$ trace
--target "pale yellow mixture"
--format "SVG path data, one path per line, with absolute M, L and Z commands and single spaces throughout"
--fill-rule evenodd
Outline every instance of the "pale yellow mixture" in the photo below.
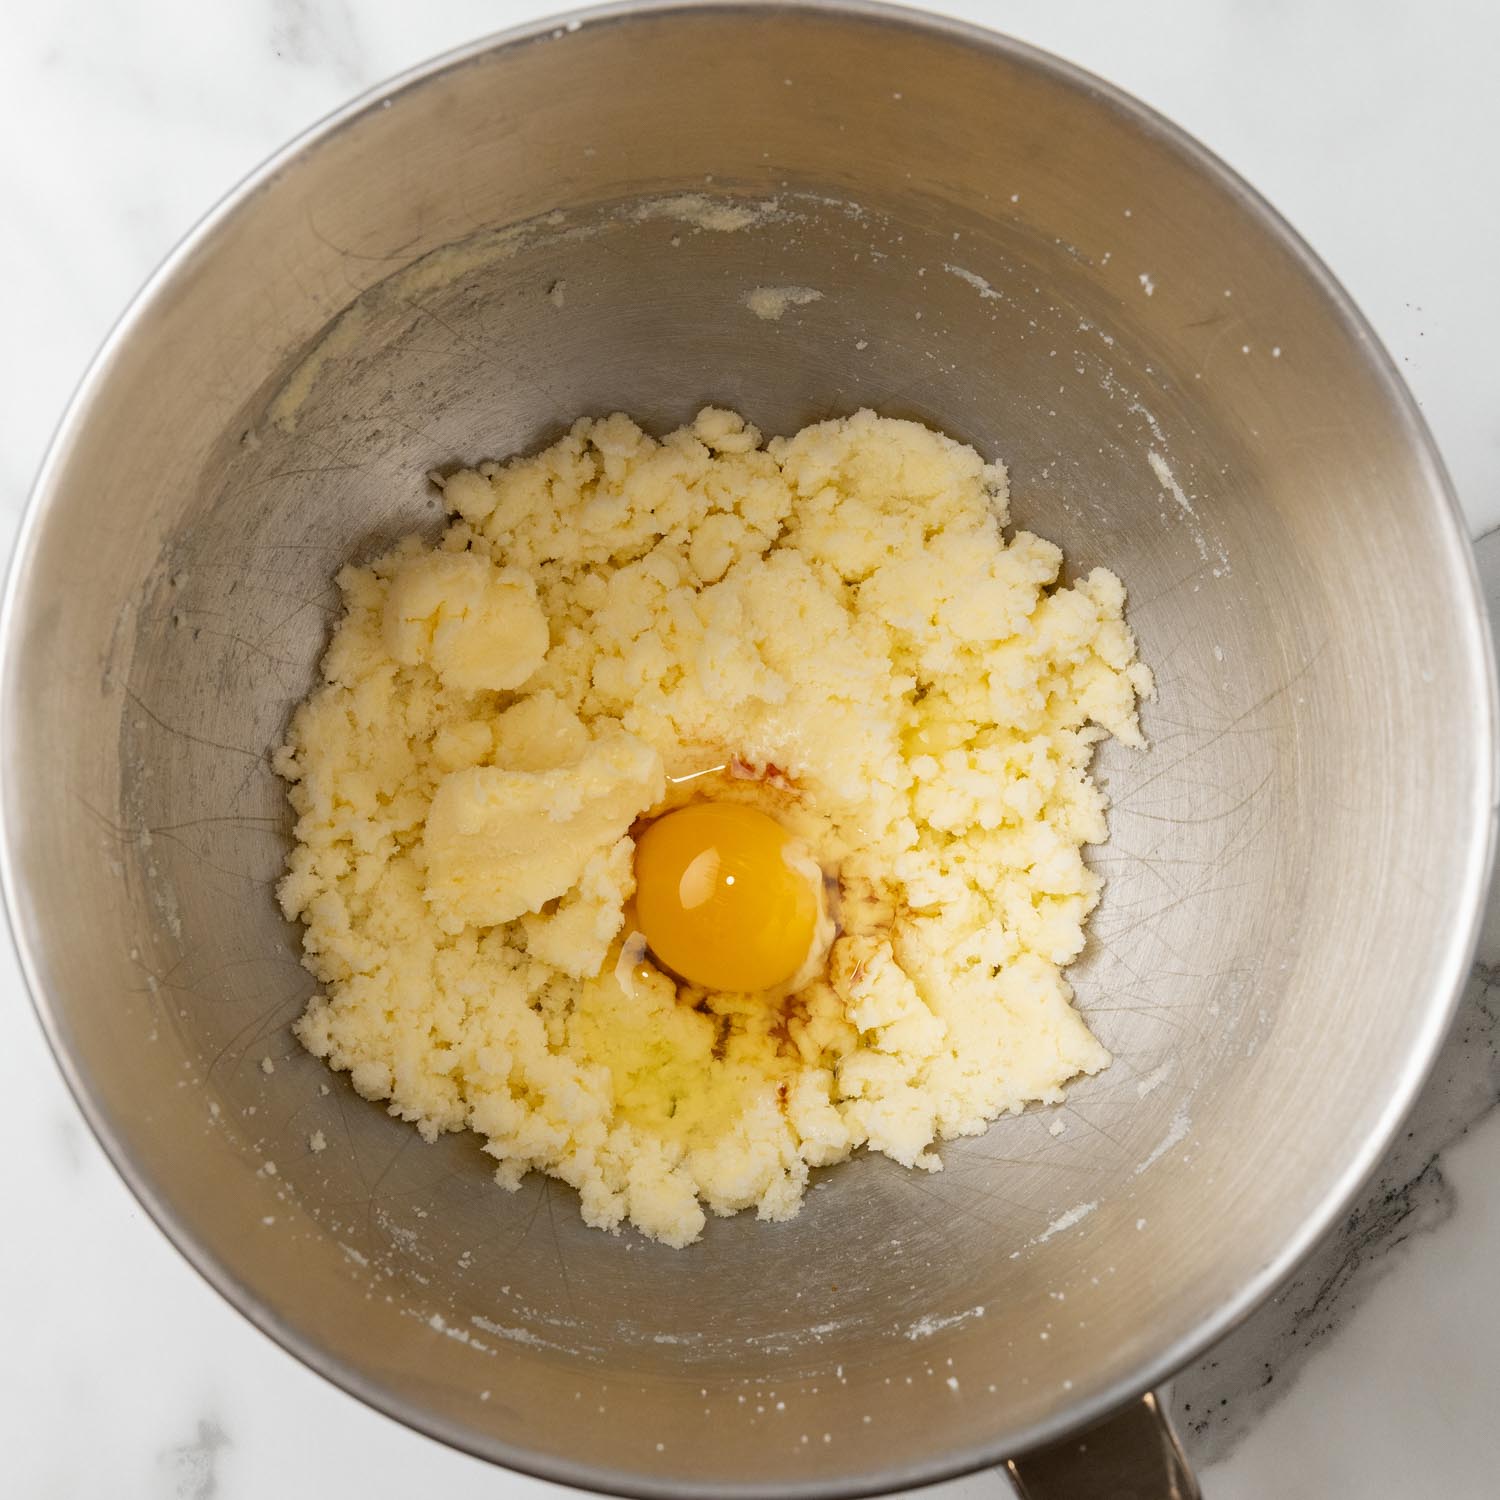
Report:
M 449 475 L 444 494 L 454 519 L 435 550 L 409 538 L 372 565 L 339 573 L 346 609 L 323 663 L 324 682 L 298 710 L 276 761 L 299 817 L 282 907 L 305 922 L 305 961 L 322 986 L 296 1028 L 305 1045 L 422 1132 L 479 1131 L 507 1188 L 536 1168 L 576 1187 L 587 1222 L 612 1230 L 625 1221 L 675 1247 L 697 1239 L 707 1210 L 785 1219 L 797 1213 L 810 1171 L 867 1145 L 914 1169 L 939 1170 L 935 1141 L 968 1134 L 1110 1061 L 1073 1006 L 1063 968 L 1078 955 L 1101 885 L 1079 850 L 1106 837 L 1105 799 L 1087 774 L 1094 745 L 1108 733 L 1139 747 L 1135 702 L 1152 687 L 1124 620 L 1121 582 L 1102 568 L 1063 589 L 1058 548 L 1024 531 L 1005 539 L 1005 471 L 932 430 L 864 412 L 767 443 L 736 414 L 707 408 L 692 425 L 656 442 L 624 416 L 582 421 L 545 453 Z M 633 826 L 687 794 L 754 801 L 796 830 L 830 876 L 838 934 L 819 973 L 788 997 L 706 994 L 677 986 L 630 945 Z

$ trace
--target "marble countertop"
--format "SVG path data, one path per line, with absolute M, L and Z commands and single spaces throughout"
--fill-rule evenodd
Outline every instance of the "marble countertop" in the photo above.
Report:
M 1334 0 L 1308 8 L 1226 0 L 969 1 L 942 8 L 1013 33 L 1102 73 L 1176 119 L 1237 167 L 1291 219 L 1343 280 L 1395 355 L 1438 436 L 1476 537 L 1500 525 L 1500 414 L 1491 344 L 1500 322 L 1500 284 L 1489 261 L 1500 234 L 1500 196 L 1476 189 L 1474 165 L 1500 136 L 1500 95 L 1491 78 L 1500 13 L 1471 0 L 1430 7 Z M 0 1363 L 0 1469 L 9 1496 L 206 1500 L 440 1492 L 448 1500 L 562 1490 L 480 1465 L 374 1414 L 286 1357 L 203 1284 L 138 1208 L 87 1132 L 49 1058 L 7 945 L 0 947 L 0 1000 L 8 1017 L 0 1089 L 16 1131 L 0 1169 L 8 1232 L 0 1238 L 6 1356 Z M 9 290 L 7 356 L 0 371 L 0 522 L 7 545 L 48 435 L 94 347 L 149 270 L 213 199 L 285 139 L 365 86 L 445 48 L 544 11 L 527 0 L 244 0 L 220 6 L 153 0 L 68 7 L 13 0 L 0 53 L 0 176 L 7 208 L 0 263 Z M 1492 1496 L 1500 1466 L 1500 1301 L 1493 1292 L 1500 1213 L 1500 902 L 1450 1041 L 1406 1132 L 1348 1218 L 1280 1295 L 1174 1384 L 1172 1404 L 1210 1500 Z M 997 1495 L 1002 1482 L 987 1474 L 922 1492 L 938 1500 Z M 1500 532 L 1479 544 L 1492 610 L 1500 601 Z

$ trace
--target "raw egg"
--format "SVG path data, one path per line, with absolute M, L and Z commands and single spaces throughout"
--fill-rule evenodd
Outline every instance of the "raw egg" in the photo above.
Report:
M 637 841 L 635 859 L 637 918 L 654 959 L 686 981 L 710 990 L 742 992 L 769 990 L 792 979 L 808 960 L 819 927 L 821 875 L 802 844 L 772 816 L 745 804 L 701 802 L 670 811 L 649 824 Z

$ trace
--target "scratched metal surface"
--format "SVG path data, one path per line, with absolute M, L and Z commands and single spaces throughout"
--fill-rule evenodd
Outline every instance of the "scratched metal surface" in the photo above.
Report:
M 1484 863 L 1489 791 L 1487 664 L 1460 537 L 1402 402 L 1324 287 L 1241 194 L 1171 137 L 1066 77 L 952 37 L 826 15 L 760 14 L 755 48 L 723 45 L 731 15 L 582 28 L 421 81 L 289 161 L 190 249 L 105 359 L 48 474 L 17 587 L 5 689 L 12 900 L 55 1040 L 116 1159 L 181 1244 L 265 1327 L 351 1388 L 446 1438 L 560 1478 L 687 1494 L 710 1486 L 813 1493 L 909 1482 L 994 1458 L 1161 1375 L 1246 1302 L 1354 1180 L 1437 1037 Z M 1092 858 L 1110 882 L 1076 979 L 1080 1002 L 1117 1062 L 1055 1112 L 1028 1112 L 945 1149 L 938 1177 L 865 1158 L 820 1175 L 801 1217 L 784 1227 L 718 1220 L 688 1253 L 583 1229 L 569 1190 L 539 1178 L 506 1195 L 470 1136 L 427 1145 L 300 1050 L 287 1030 L 312 988 L 270 894 L 288 848 L 289 810 L 267 760 L 328 639 L 337 566 L 440 519 L 427 470 L 535 446 L 579 413 L 622 409 L 663 430 L 709 400 L 738 407 L 770 433 L 864 405 L 933 423 L 1011 465 L 1016 521 L 1060 542 L 1076 570 L 1107 562 L 1131 589 L 1130 618 L 1160 689 L 1144 716 L 1151 752 L 1102 751 L 1113 836 Z M 743 302 L 755 286 L 812 286 L 822 298 L 762 321 Z

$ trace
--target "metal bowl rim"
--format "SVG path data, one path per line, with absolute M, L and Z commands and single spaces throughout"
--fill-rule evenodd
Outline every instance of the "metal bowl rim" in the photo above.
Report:
M 104 1152 L 148 1215 L 194 1270 L 264 1334 L 332 1384 L 406 1426 L 478 1458 L 555 1484 L 648 1500 L 690 1500 L 708 1493 L 729 1500 L 774 1494 L 787 1500 L 841 1500 L 932 1484 L 1003 1463 L 1005 1458 L 1077 1430 L 1171 1376 L 1232 1329 L 1287 1278 L 1348 1206 L 1384 1154 L 1429 1073 L 1456 1009 L 1477 944 L 1495 849 L 1500 772 L 1493 644 L 1463 513 L 1432 436 L 1393 360 L 1347 292 L 1292 226 L 1241 176 L 1179 126 L 1115 85 L 1053 54 L 980 25 L 878 0 L 820 0 L 815 11 L 835 20 L 925 32 L 1025 66 L 1083 93 L 1165 144 L 1214 182 L 1291 255 L 1328 301 L 1351 342 L 1360 348 L 1401 418 L 1405 437 L 1441 503 L 1436 513 L 1456 583 L 1470 603 L 1464 646 L 1476 719 L 1475 837 L 1466 850 L 1457 914 L 1432 981 L 1424 1025 L 1376 1125 L 1345 1163 L 1319 1205 L 1267 1264 L 1205 1318 L 1112 1385 L 1010 1435 L 1006 1440 L 938 1453 L 919 1463 L 827 1480 L 781 1483 L 772 1492 L 757 1484 L 688 1482 L 626 1473 L 537 1454 L 434 1417 L 335 1359 L 233 1278 L 154 1185 L 95 1101 L 41 983 L 23 913 L 16 850 L 6 814 L 11 778 L 8 763 L 0 771 L 0 889 L 15 951 L 40 1024 L 65 1082 Z M 0 598 L 0 696 L 9 697 L 23 579 L 67 455 L 117 356 L 181 268 L 227 229 L 239 207 L 310 149 L 341 134 L 399 94 L 501 50 L 516 49 L 580 29 L 672 14 L 806 12 L 813 8 L 777 0 L 625 0 L 559 13 L 497 32 L 433 57 L 364 92 L 300 133 L 227 192 L 184 236 L 145 281 L 106 336 L 59 420 L 27 500 Z

